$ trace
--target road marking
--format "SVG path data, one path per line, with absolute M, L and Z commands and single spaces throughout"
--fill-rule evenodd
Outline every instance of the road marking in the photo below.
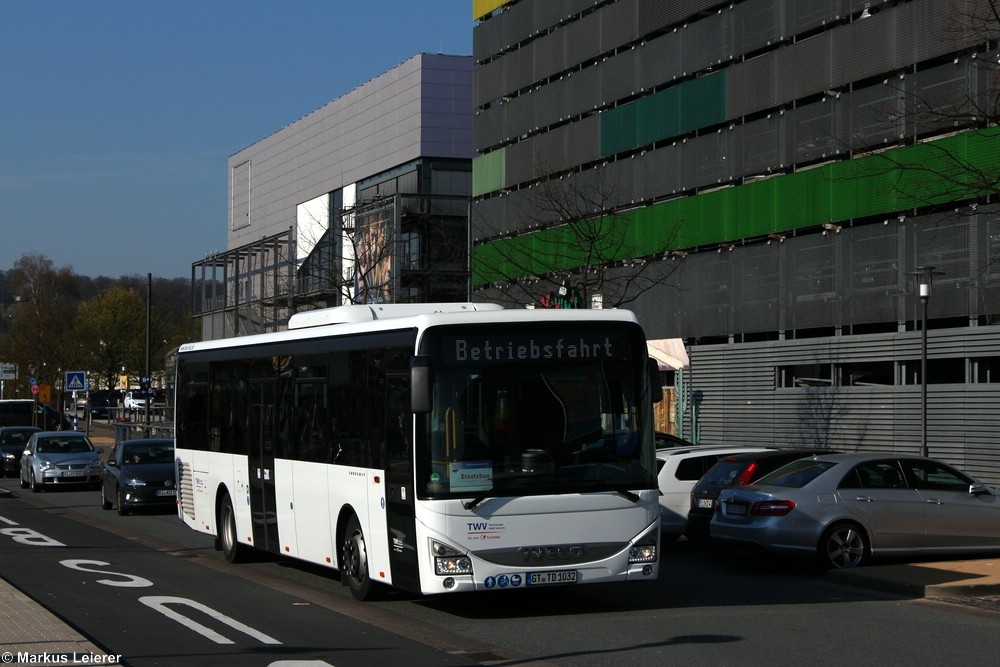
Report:
M 97 582 L 105 585 L 117 587 L 152 587 L 154 583 L 147 579 L 133 575 L 126 574 L 112 571 L 105 572 L 100 570 L 83 567 L 86 565 L 107 566 L 111 564 L 106 562 L 93 560 L 72 559 L 60 561 L 61 564 L 71 569 L 102 574 L 106 574 L 117 575 L 126 578 L 126 580 L 98 579 Z
M 29 528 L 17 527 L 19 528 L 8 528 L 0 529 L 0 533 L 10 537 L 16 542 L 38 546 L 50 546 L 65 547 L 66 545 Z
M 235 642 L 199 623 L 167 607 L 172 604 L 190 607 L 216 620 L 265 644 L 281 644 L 282 642 L 222 614 L 198 602 L 184 598 L 169 596 L 146 596 L 138 600 L 144 604 L 186 627 L 219 644 L 234 644 Z

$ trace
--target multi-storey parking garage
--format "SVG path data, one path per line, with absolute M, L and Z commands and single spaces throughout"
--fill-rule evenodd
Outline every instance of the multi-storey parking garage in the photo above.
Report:
M 504 298 L 511 283 L 529 287 L 538 299 L 594 273 L 634 277 L 637 262 L 656 284 L 626 304 L 637 311 L 650 338 L 683 337 L 689 344 L 692 369 L 686 379 L 687 434 L 707 442 L 773 443 L 851 449 L 913 450 L 920 445 L 989 479 L 1000 480 L 1000 289 L 1000 139 L 997 135 L 998 23 L 989 0 L 911 1 L 816 0 L 548 0 L 474 1 L 474 73 L 473 289 L 483 297 Z M 537 215 L 537 193 L 557 182 L 574 183 L 565 193 L 608 192 L 596 213 L 620 230 L 596 267 L 583 252 L 557 252 L 567 246 L 567 219 Z M 920 300 L 919 273 L 934 278 L 929 300 Z M 515 261 L 503 249 L 515 246 L 530 260 Z

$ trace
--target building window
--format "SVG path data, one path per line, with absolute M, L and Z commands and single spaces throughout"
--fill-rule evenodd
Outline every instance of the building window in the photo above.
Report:
M 1000 357 L 971 358 L 973 381 L 977 383 L 1000 383 Z
M 883 361 L 881 362 L 847 363 L 839 366 L 840 374 L 840 385 L 845 386 L 895 386 L 895 364 L 891 361 Z
M 817 363 L 788 366 L 779 368 L 779 385 L 785 388 L 800 387 L 833 386 L 833 365 L 828 363 Z

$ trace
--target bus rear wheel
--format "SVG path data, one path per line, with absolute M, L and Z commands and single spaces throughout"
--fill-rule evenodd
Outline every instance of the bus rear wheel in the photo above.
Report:
M 348 587 L 354 597 L 358 600 L 363 601 L 372 599 L 374 586 L 369 576 L 365 538 L 357 517 L 352 515 L 347 524 L 343 546 L 341 574 L 342 580 Z
M 238 541 L 236 526 L 235 513 L 231 497 L 226 493 L 221 504 L 217 523 L 219 534 L 219 539 L 223 553 L 229 563 L 238 563 L 246 560 L 247 548 Z

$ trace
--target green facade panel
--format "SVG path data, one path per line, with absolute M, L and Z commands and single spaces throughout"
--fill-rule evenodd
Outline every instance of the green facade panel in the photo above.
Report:
M 627 151 L 722 122 L 726 119 L 726 71 L 722 71 L 688 81 L 605 112 L 601 116 L 601 155 L 605 157 Z
M 681 101 L 679 121 L 681 132 L 687 132 L 720 123 L 726 120 L 726 69 L 718 72 L 694 79 L 680 86 L 681 94 Z
M 473 159 L 473 196 L 479 196 L 502 189 L 505 184 L 505 149 L 499 149 Z
M 615 218 L 617 223 L 627 225 L 623 244 L 619 235 L 609 235 L 623 259 L 654 255 L 669 250 L 711 246 L 831 223 L 843 223 L 852 219 L 889 213 L 930 204 L 966 200 L 993 190 L 1000 173 L 1000 128 L 965 134 L 781 176 L 741 186 L 726 188 L 625 212 Z M 532 273 L 521 273 L 515 262 L 497 262 L 497 250 L 478 245 L 473 251 L 473 280 L 476 284 L 582 266 L 582 252 L 575 252 L 571 231 L 565 226 L 498 242 L 520 244 L 531 257 Z

